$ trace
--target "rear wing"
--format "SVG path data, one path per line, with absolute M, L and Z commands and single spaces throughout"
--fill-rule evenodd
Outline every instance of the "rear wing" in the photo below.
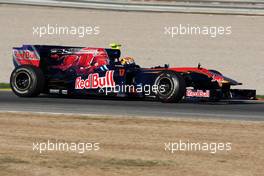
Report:
M 119 58 L 121 54 L 119 49 L 101 48 L 91 48 L 81 47 L 61 46 L 41 45 L 24 45 L 21 47 L 14 47 L 13 50 L 13 62 L 15 66 L 16 67 L 20 65 L 32 65 L 38 67 L 40 67 L 41 60 L 46 59 L 46 60 L 50 58 L 51 54 L 70 55 L 93 53 L 97 54 L 97 51 L 102 50 L 106 53 L 106 58 L 107 56 L 110 60 L 114 59 Z M 91 57 L 95 57 L 95 54 L 94 56 Z
M 14 47 L 12 51 L 13 61 L 13 62 L 15 66 L 16 67 L 20 65 L 35 65 L 33 66 L 39 67 L 40 63 L 40 57 L 38 52 L 34 46 L 35 45 L 24 45 L 21 47 Z

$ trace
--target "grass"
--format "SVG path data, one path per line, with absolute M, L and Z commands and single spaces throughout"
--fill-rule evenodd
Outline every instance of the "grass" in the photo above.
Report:
M 0 165 L 4 164 L 8 164 L 12 163 L 13 164 L 26 164 L 30 162 L 23 160 L 13 157 L 9 156 L 4 156 L 2 157 L 1 155 L 0 160 Z
M 0 89 L 10 89 L 10 84 L 8 83 L 0 83 Z
M 170 162 L 161 161 L 157 160 L 150 160 L 134 159 L 111 159 L 107 161 L 108 164 L 113 165 L 123 166 L 134 167 L 147 167 L 164 166 L 169 165 Z
M 264 99 L 264 95 L 257 95 L 257 99 L 262 98 L 260 99 Z

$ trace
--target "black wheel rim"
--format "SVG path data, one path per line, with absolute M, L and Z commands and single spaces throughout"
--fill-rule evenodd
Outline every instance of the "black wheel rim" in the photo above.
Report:
M 30 86 L 31 79 L 29 73 L 25 72 L 26 71 L 22 71 L 18 73 L 16 74 L 18 75 L 16 75 L 14 80 L 15 86 L 18 90 L 23 91 L 27 90 Z
M 167 78 L 161 78 L 158 82 L 158 90 L 159 94 L 163 96 L 167 96 L 172 92 L 173 88 L 173 83 L 171 79 Z

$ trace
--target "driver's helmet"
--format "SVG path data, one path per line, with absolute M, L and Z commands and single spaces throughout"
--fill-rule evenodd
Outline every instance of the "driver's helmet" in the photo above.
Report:
M 126 65 L 135 64 L 135 62 L 133 58 L 131 57 L 125 57 L 121 59 L 121 63 L 122 65 Z

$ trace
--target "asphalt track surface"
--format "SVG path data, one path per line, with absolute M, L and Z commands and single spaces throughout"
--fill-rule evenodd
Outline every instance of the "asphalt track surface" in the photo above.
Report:
M 43 95 L 35 98 L 19 98 L 9 91 L 0 91 L 0 111 L 29 112 L 39 112 L 43 113 L 47 112 L 51 113 L 82 114 L 125 116 L 137 116 L 160 117 L 175 117 L 182 118 L 180 117 L 193 118 L 213 118 L 222 119 L 243 120 L 264 121 L 264 102 L 256 101 L 237 101 L 212 103 L 179 103 L 167 104 L 153 101 L 133 100 L 97 98 L 69 98 Z

